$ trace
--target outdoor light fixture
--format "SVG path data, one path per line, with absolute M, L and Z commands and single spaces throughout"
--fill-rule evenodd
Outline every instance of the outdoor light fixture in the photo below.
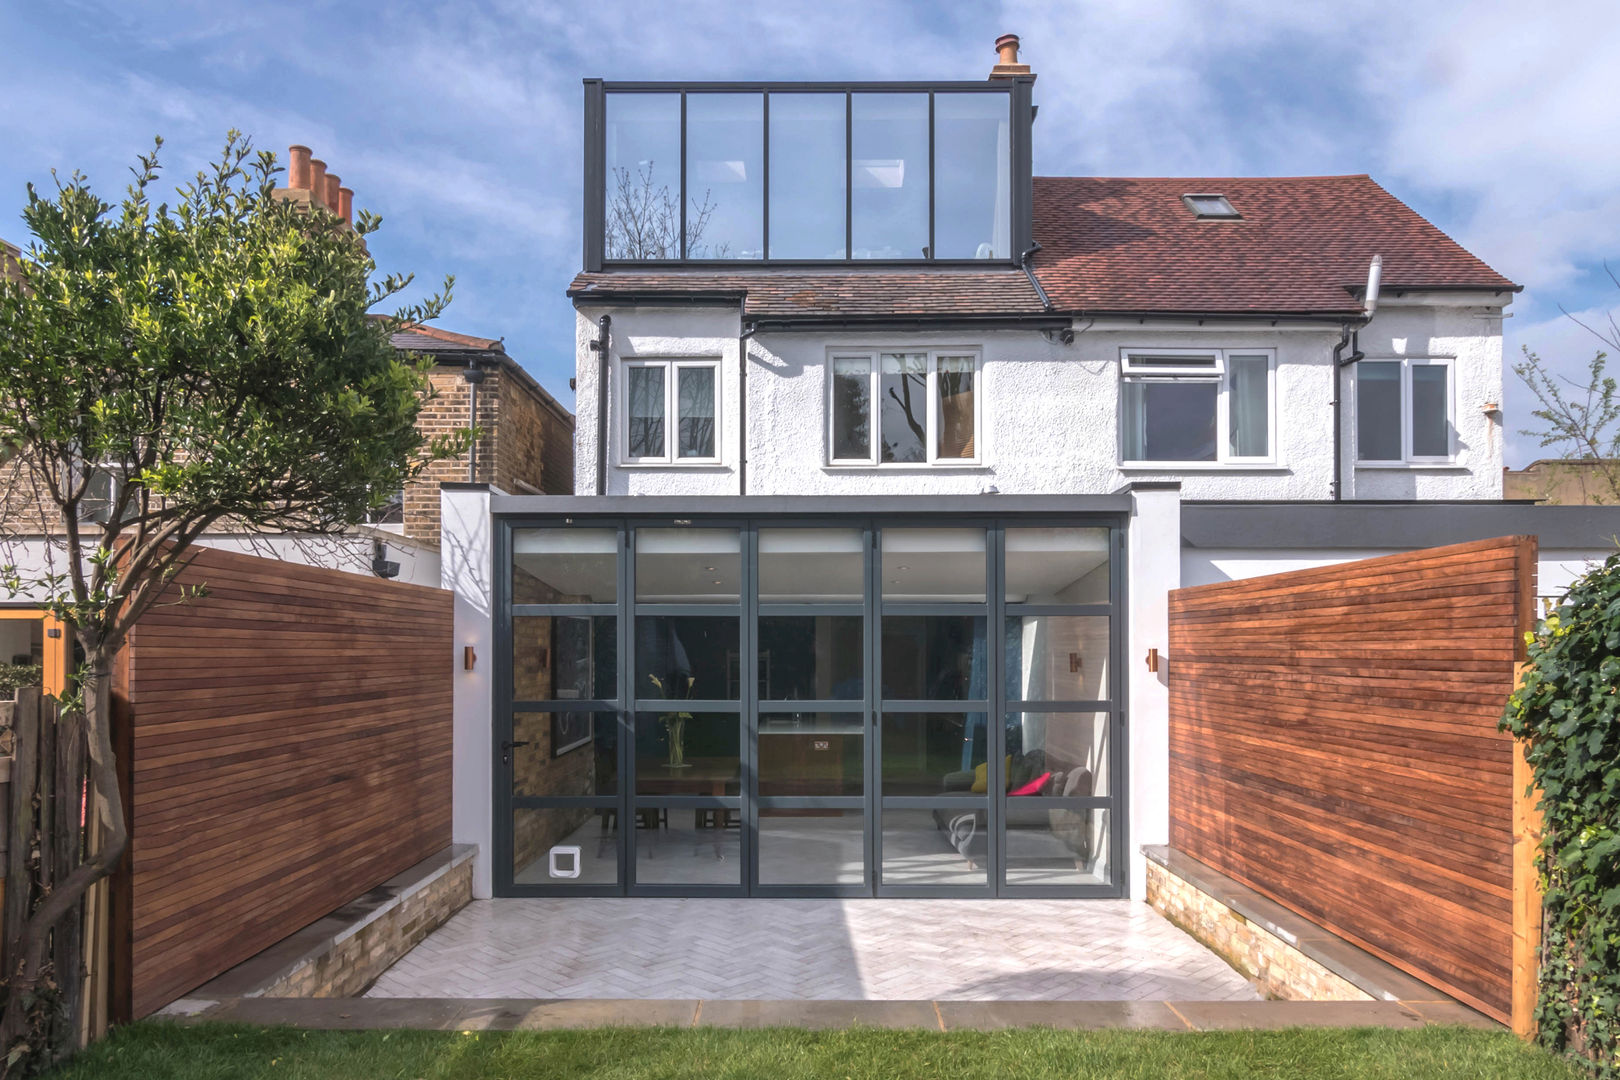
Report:
M 466 645 L 463 651 L 463 662 L 464 670 L 471 671 L 475 670 L 476 660 L 476 654 L 474 646 Z

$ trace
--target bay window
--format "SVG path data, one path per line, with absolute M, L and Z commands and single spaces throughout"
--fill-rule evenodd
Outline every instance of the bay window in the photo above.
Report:
M 980 423 L 977 392 L 979 355 L 972 350 L 838 351 L 830 357 L 830 459 L 833 464 L 897 465 L 914 464 L 969 464 L 977 462 Z
M 623 368 L 624 434 L 623 453 L 626 464 L 711 464 L 719 461 L 717 421 L 718 381 L 716 360 L 639 360 L 625 362 Z
M 1450 361 L 1418 358 L 1364 360 L 1356 365 L 1356 461 L 1365 464 L 1404 464 L 1451 461 L 1452 457 L 1451 434 L 1453 421 Z
M 1121 456 L 1122 464 L 1224 464 L 1267 463 L 1274 460 L 1275 425 L 1274 354 L 1271 350 L 1175 350 L 1126 350 L 1122 353 L 1120 410 Z

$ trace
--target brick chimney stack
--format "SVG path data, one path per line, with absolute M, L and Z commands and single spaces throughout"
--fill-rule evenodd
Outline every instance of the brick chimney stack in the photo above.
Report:
M 313 158 L 309 147 L 296 144 L 289 147 L 289 164 L 287 176 L 287 187 L 275 189 L 274 196 L 278 199 L 297 203 L 308 209 L 321 208 L 336 215 L 344 221 L 352 224 L 353 202 L 353 190 L 341 185 L 341 179 L 336 173 L 327 173 L 325 161 Z
M 995 49 L 998 55 L 998 61 L 993 67 L 989 79 L 1004 79 L 1025 76 L 1034 77 L 1028 64 L 1019 63 L 1020 38 L 1015 34 L 1004 34 L 995 41 Z

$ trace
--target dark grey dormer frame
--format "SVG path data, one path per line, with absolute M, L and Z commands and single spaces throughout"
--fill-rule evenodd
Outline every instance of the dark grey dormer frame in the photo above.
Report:
M 978 81 L 888 82 L 610 82 L 600 79 L 584 79 L 584 213 L 583 268 L 586 272 L 619 267 L 703 267 L 708 269 L 805 266 L 824 267 L 940 266 L 983 267 L 1016 266 L 1032 243 L 1032 77 Z M 762 179 L 763 249 L 769 252 L 769 95 L 773 93 L 844 92 L 846 100 L 845 141 L 845 258 L 816 260 L 794 259 L 723 260 L 679 259 L 621 261 L 604 259 L 606 204 L 606 96 L 610 93 L 681 93 L 681 244 L 685 243 L 685 212 L 686 93 L 760 93 L 764 98 L 764 175 Z M 852 259 L 851 202 L 853 198 L 850 112 L 854 93 L 929 93 L 929 207 L 930 251 L 934 245 L 935 191 L 934 168 L 934 92 L 1004 93 L 1009 97 L 1010 208 L 1010 251 L 1005 259 Z

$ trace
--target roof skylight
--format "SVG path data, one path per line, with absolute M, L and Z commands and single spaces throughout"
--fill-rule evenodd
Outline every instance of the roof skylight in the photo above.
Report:
M 1185 194 L 1182 199 L 1189 209 L 1200 219 L 1239 219 L 1242 215 L 1238 213 L 1226 197 L 1218 193 L 1204 193 L 1200 194 Z

